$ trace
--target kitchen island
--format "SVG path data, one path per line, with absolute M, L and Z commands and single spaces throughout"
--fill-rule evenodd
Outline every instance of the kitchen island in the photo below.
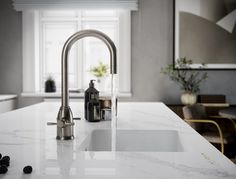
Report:
M 0 152 L 4 155 L 9 155 L 11 159 L 7 174 L 1 174 L 0 178 L 9 179 L 38 179 L 42 179 L 46 178 L 55 179 L 77 178 L 82 179 L 151 179 L 166 178 L 187 179 L 191 178 L 202 179 L 218 179 L 223 178 L 232 179 L 236 179 L 236 165 L 234 164 L 203 138 L 167 107 L 162 103 L 118 103 L 118 113 L 117 130 L 123 130 L 136 131 L 140 130 L 161 131 L 167 130 L 177 131 L 176 136 L 178 140 L 178 145 L 181 145 L 181 150 L 171 151 L 104 151 L 90 151 L 82 150 L 81 146 L 87 138 L 94 130 L 101 129 L 110 129 L 111 125 L 111 121 L 103 121 L 96 123 L 89 123 L 83 119 L 83 103 L 75 102 L 70 103 L 74 117 L 82 117 L 82 119 L 75 122 L 74 132 L 76 139 L 68 141 L 60 141 L 56 140 L 56 126 L 47 126 L 47 122 L 56 122 L 56 118 L 60 103 L 54 102 L 44 102 L 0 115 Z M 23 167 L 30 164 L 33 168 L 33 172 L 27 175 L 22 172 Z M 165 141 L 170 139 L 162 135 L 161 140 Z M 139 146 L 143 146 L 142 141 Z M 153 142 L 156 139 L 152 138 Z

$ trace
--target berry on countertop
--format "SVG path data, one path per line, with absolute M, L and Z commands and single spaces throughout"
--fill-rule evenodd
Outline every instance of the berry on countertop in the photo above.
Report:
M 5 160 L 1 159 L 0 162 L 0 166 L 3 165 L 7 166 L 7 168 L 10 164 L 11 163 L 7 160 Z
M 32 166 L 26 166 L 23 168 L 23 172 L 26 174 L 28 174 L 32 173 L 32 169 L 33 170 Z
M 8 156 L 4 156 L 4 158 L 3 156 L 1 160 L 3 160 L 10 161 L 10 157 Z
M 7 173 L 8 170 L 6 166 L 5 165 L 1 165 L 3 166 L 0 166 L 0 174 L 4 174 Z

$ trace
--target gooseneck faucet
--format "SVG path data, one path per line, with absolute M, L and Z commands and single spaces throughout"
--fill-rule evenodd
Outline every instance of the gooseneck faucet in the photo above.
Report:
M 112 40 L 105 34 L 99 31 L 95 30 L 82 30 L 69 37 L 68 39 L 65 43 L 63 47 L 61 59 L 61 73 L 62 77 L 61 80 L 62 84 L 61 95 L 62 95 L 61 100 L 61 106 L 58 113 L 56 126 L 57 124 L 57 135 L 56 139 L 61 140 L 69 140 L 74 139 L 74 125 L 72 112 L 69 106 L 69 102 L 68 81 L 68 55 L 71 48 L 74 43 L 80 39 L 81 39 L 85 37 L 95 37 L 101 40 L 105 43 L 109 50 L 110 54 L 110 72 L 112 75 L 117 73 L 117 59 L 116 48 Z

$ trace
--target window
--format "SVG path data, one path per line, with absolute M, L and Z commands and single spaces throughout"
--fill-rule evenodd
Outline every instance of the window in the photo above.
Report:
M 75 10 L 71 11 L 24 11 L 23 14 L 23 92 L 44 92 L 44 82 L 48 76 L 52 76 L 56 80 L 57 91 L 59 91 L 61 87 L 61 54 L 62 48 L 65 42 L 71 35 L 80 30 L 85 29 L 95 29 L 103 32 L 109 36 L 114 42 L 117 48 L 118 56 L 118 68 L 117 83 L 118 91 L 122 93 L 130 92 L 130 11 L 112 10 Z M 87 37 L 75 43 L 69 54 L 69 89 L 87 89 L 90 79 L 97 79 L 91 72 L 91 69 L 101 63 L 109 67 L 109 51 L 103 42 L 98 39 L 90 37 Z M 107 76 L 103 77 L 98 84 L 99 91 L 108 91 L 110 87 L 109 70 L 108 71 Z

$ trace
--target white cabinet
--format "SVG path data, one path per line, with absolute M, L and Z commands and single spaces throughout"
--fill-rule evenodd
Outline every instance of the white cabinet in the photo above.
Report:
M 10 111 L 16 109 L 16 97 L 18 96 L 14 95 L 0 95 L 0 113 L 2 113 Z

